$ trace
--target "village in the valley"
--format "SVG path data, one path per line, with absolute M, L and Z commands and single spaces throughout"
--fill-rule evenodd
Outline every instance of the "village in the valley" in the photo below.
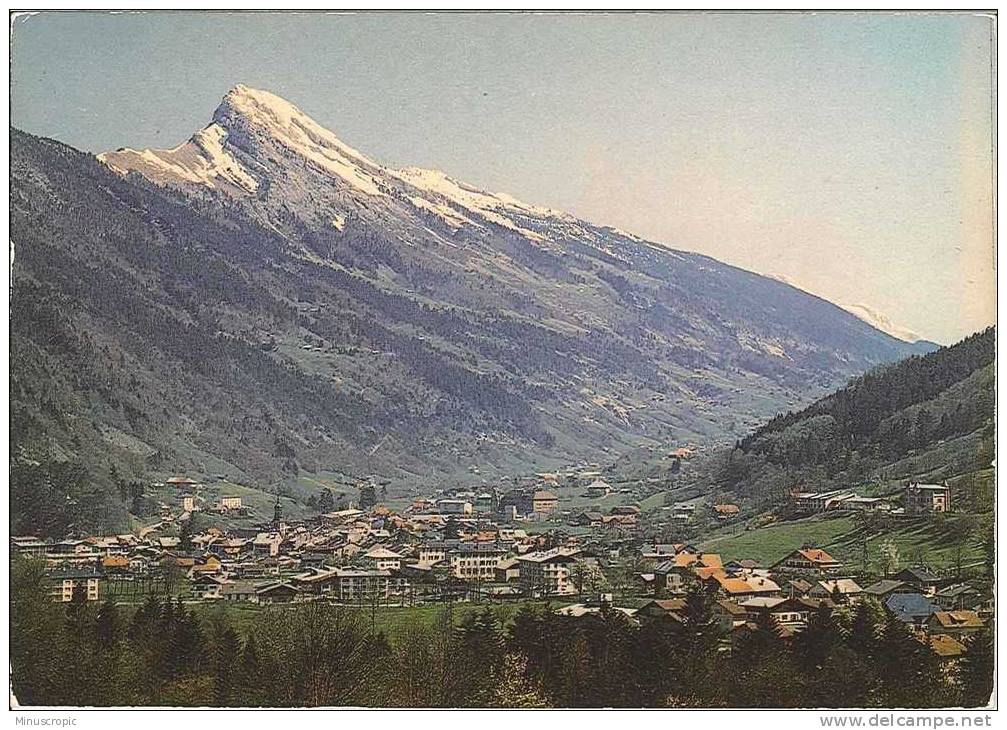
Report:
M 535 476 L 512 488 L 446 489 L 387 506 L 373 482 L 362 483 L 354 500 L 337 502 L 324 489 L 315 515 L 291 518 L 277 495 L 269 511 L 254 508 L 213 480 L 174 476 L 152 486 L 160 496 L 160 520 L 134 533 L 45 540 L 29 535 L 11 537 L 12 553 L 45 560 L 54 602 L 107 601 L 135 606 L 151 595 L 172 597 L 190 604 L 236 604 L 247 610 L 320 601 L 372 611 L 456 602 L 491 605 L 535 600 L 570 618 L 617 610 L 635 623 L 657 620 L 681 621 L 688 591 L 699 585 L 716 595 L 715 610 L 728 646 L 768 613 L 784 639 L 802 631 L 815 611 L 875 599 L 889 615 L 905 622 L 915 640 L 929 645 L 940 660 L 953 666 L 966 651 L 967 639 L 993 619 L 993 600 L 982 583 L 970 583 L 966 572 L 903 561 L 878 569 L 839 559 L 822 546 L 800 542 L 783 547 L 773 563 L 743 557 L 725 558 L 698 540 L 665 542 L 648 535 L 685 534 L 697 523 L 726 527 L 745 519 L 740 506 L 699 496 L 679 503 L 644 497 L 633 488 L 614 485 L 592 464 Z M 892 520 L 927 521 L 952 511 L 952 490 L 945 484 L 909 484 L 889 497 L 863 497 L 853 491 L 793 492 L 791 510 L 806 519 L 875 513 Z

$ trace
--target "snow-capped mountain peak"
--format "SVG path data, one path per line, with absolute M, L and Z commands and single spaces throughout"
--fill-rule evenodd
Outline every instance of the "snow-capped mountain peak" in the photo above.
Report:
M 229 129 L 266 136 L 333 175 L 340 178 L 355 189 L 372 196 L 381 196 L 380 179 L 373 173 L 380 171 L 380 166 L 349 146 L 290 102 L 270 92 L 255 89 L 239 84 L 226 94 L 222 102 L 214 113 L 214 120 Z
M 321 180 L 309 174 L 298 181 L 302 190 L 328 185 L 329 190 L 319 189 L 319 196 L 331 195 L 336 189 L 370 207 L 366 200 L 383 199 L 392 207 L 405 203 L 413 215 L 435 215 L 450 227 L 497 225 L 537 242 L 545 237 L 526 222 L 542 219 L 576 221 L 573 216 L 544 207 L 526 204 L 507 194 L 488 192 L 454 179 L 442 171 L 412 167 L 395 169 L 381 165 L 347 144 L 292 103 L 275 94 L 238 84 L 225 95 L 213 115 L 212 123 L 183 144 L 169 150 L 119 150 L 98 155 L 100 160 L 122 174 L 134 171 L 159 184 L 185 188 L 197 185 L 230 196 L 246 198 L 279 193 L 272 185 L 262 186 L 262 181 L 291 177 L 293 167 L 321 172 Z

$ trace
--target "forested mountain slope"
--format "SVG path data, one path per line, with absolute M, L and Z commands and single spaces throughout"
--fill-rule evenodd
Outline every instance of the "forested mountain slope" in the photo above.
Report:
M 990 328 L 955 345 L 880 368 L 854 379 L 845 387 L 799 411 L 778 415 L 730 448 L 711 459 L 700 473 L 711 489 L 725 490 L 764 506 L 783 503 L 792 489 L 822 490 L 834 487 L 853 487 L 903 477 L 927 475 L 936 480 L 988 469 L 994 456 L 995 378 L 995 328 Z

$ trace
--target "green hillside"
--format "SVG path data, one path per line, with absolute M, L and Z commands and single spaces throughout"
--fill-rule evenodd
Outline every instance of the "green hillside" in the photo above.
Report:
M 747 504 L 750 512 L 775 508 L 786 502 L 791 491 L 859 487 L 864 494 L 883 494 L 897 489 L 909 479 L 936 481 L 979 473 L 990 466 L 994 455 L 995 359 L 995 330 L 990 328 L 955 345 L 870 372 L 801 411 L 778 415 L 730 448 L 711 454 L 690 477 L 709 491 L 723 492 Z M 960 481 L 962 508 L 981 513 L 992 509 L 992 492 L 973 479 Z

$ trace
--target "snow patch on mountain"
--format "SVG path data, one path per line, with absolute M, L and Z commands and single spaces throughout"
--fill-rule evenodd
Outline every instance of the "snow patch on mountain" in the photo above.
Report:
M 644 240 L 635 234 L 613 226 L 605 226 L 606 229 L 617 235 L 635 242 L 644 242 Z
M 198 132 L 188 141 L 168 150 L 145 149 L 141 150 L 123 149 L 98 155 L 98 159 L 122 174 L 135 170 L 154 182 L 165 184 L 180 180 L 215 188 L 223 184 L 236 187 L 247 193 L 254 193 L 258 186 L 257 180 L 223 148 L 227 133 L 219 124 L 212 124 Z
M 499 195 L 482 191 L 455 180 L 441 171 L 410 167 L 398 170 L 388 170 L 389 174 L 418 190 L 440 196 L 476 214 L 483 219 L 502 227 L 515 231 L 528 238 L 538 241 L 544 240 L 544 236 L 522 227 L 500 212 L 509 208 L 530 212 L 534 210 L 534 206 L 527 206 L 508 196 L 504 198 Z
M 893 322 L 888 316 L 864 304 L 839 304 L 840 307 L 875 328 L 900 340 L 911 343 L 923 340 L 922 336 Z
M 223 144 L 227 136 L 227 132 L 217 124 L 211 124 L 196 134 L 193 139 L 194 143 L 202 149 L 209 168 L 215 171 L 217 175 L 251 192 L 257 189 L 258 183 L 238 162 L 225 151 Z
M 793 288 L 803 291 L 808 291 L 806 288 L 799 284 L 794 280 L 782 274 L 774 273 L 764 273 L 763 275 L 787 285 Z
M 416 207 L 422 210 L 435 214 L 447 223 L 451 227 L 457 229 L 466 224 L 482 228 L 482 226 L 476 223 L 453 208 L 447 205 L 434 203 L 424 198 L 414 196 L 410 196 L 409 201 Z

